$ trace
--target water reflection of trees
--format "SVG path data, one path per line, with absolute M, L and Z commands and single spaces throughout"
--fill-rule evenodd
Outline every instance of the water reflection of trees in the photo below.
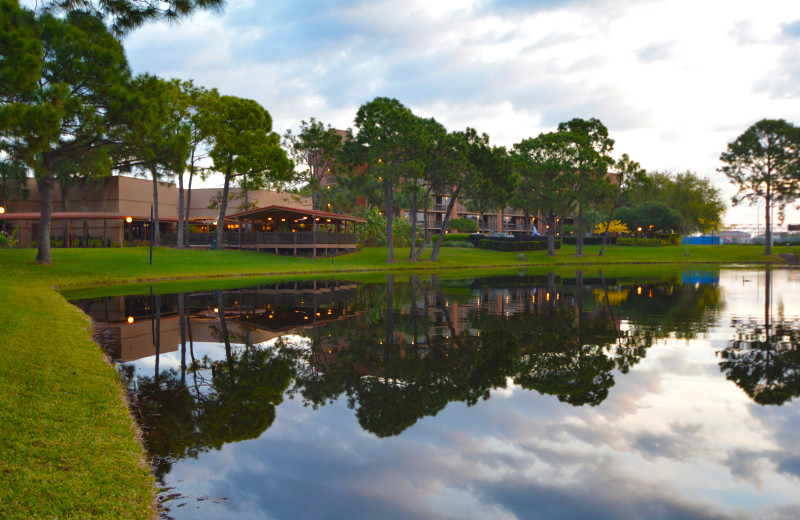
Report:
M 424 417 L 435 415 L 453 401 L 472 405 L 490 397 L 492 390 L 515 384 L 574 405 L 597 405 L 607 397 L 616 380 L 644 357 L 655 338 L 675 333 L 668 325 L 674 324 L 686 338 L 706 328 L 719 304 L 717 287 L 689 286 L 661 281 L 636 286 L 601 276 L 589 279 L 579 272 L 575 278 L 563 279 L 554 275 L 502 277 L 475 281 L 412 276 L 402 282 L 388 276 L 385 284 L 366 284 L 343 291 L 311 291 L 317 296 L 282 296 L 260 290 L 208 293 L 189 301 L 187 295 L 168 295 L 148 303 L 155 330 L 161 315 L 179 315 L 181 368 L 161 371 L 157 364 L 153 374 L 128 378 L 137 391 L 136 410 L 159 476 L 166 473 L 173 462 L 232 442 L 258 437 L 275 422 L 276 408 L 287 394 L 314 408 L 344 397 L 363 428 L 381 437 L 397 435 Z M 225 352 L 216 359 L 195 356 L 192 320 L 209 322 L 210 330 Z M 305 338 L 300 346 L 284 338 L 269 344 L 255 342 L 256 332 L 272 326 L 282 331 L 278 318 L 309 325 L 291 331 Z M 646 306 L 651 314 L 641 315 Z
M 614 371 L 625 373 L 645 355 L 654 338 L 671 333 L 663 330 L 663 320 L 641 325 L 620 318 L 621 300 L 614 306 L 608 292 L 621 291 L 617 284 L 611 290 L 604 276 L 585 282 L 581 273 L 567 283 L 553 275 L 542 277 L 514 277 L 510 279 L 485 279 L 465 287 L 462 281 L 442 283 L 434 275 L 426 284 L 413 275 L 407 283 L 396 283 L 391 279 L 367 306 L 385 312 L 340 323 L 328 324 L 314 333 L 312 367 L 299 374 L 292 388 L 309 404 L 316 407 L 345 394 L 362 427 L 380 436 L 395 435 L 425 416 L 436 414 L 450 402 L 459 401 L 472 405 L 489 397 L 491 389 L 506 387 L 509 380 L 527 389 L 554 396 L 573 405 L 597 405 L 605 399 L 614 383 Z M 711 323 L 708 315 L 720 305 L 717 287 L 670 287 L 661 282 L 651 285 L 643 297 L 652 300 L 665 299 L 674 306 L 689 304 L 690 311 L 659 308 L 660 316 L 680 316 L 681 335 L 695 334 Z
M 773 316 L 772 305 L 772 272 L 768 269 L 765 274 L 764 309 L 763 320 L 754 316 L 734 318 L 731 325 L 735 328 L 735 337 L 729 342 L 729 346 L 720 352 L 720 368 L 726 375 L 727 379 L 734 382 L 741 388 L 757 403 L 763 405 L 780 405 L 800 395 L 800 321 L 787 319 L 783 314 L 783 307 L 779 307 L 777 316 Z
M 225 301 L 219 292 L 218 307 L 218 319 L 210 326 L 225 348 L 225 359 L 213 360 L 206 356 L 196 360 L 191 339 L 190 314 L 186 312 L 186 294 L 177 294 L 180 315 L 181 353 L 182 362 L 179 370 L 160 371 L 157 362 L 153 375 L 134 376 L 132 365 L 126 365 L 123 373 L 135 388 L 134 401 L 135 414 L 144 432 L 144 443 L 152 457 L 156 476 L 160 478 L 167 473 L 175 460 L 196 456 L 201 452 L 220 448 L 223 444 L 259 437 L 275 420 L 275 407 L 281 403 L 294 375 L 295 356 L 294 350 L 280 345 L 269 347 L 253 345 L 248 332 L 240 333 L 230 331 L 227 325 Z M 159 314 L 153 313 L 154 328 L 158 328 Z M 187 349 L 192 362 L 186 363 Z

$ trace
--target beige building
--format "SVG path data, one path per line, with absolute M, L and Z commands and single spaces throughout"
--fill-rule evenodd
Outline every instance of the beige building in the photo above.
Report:
M 149 220 L 153 201 L 153 180 L 131 177 L 111 176 L 85 188 L 77 187 L 67 190 L 65 199 L 59 189 L 54 193 L 53 212 L 51 227 L 51 238 L 61 241 L 66 234 L 74 241 L 82 236 L 86 225 L 89 237 L 119 244 L 146 240 L 146 224 Z M 28 179 L 26 187 L 29 196 L 10 200 L 0 216 L 0 226 L 9 232 L 18 227 L 17 237 L 25 246 L 38 239 L 41 202 L 39 190 L 34 179 Z M 278 205 L 306 208 L 311 208 L 311 200 L 294 195 L 264 190 L 255 190 L 242 194 L 241 188 L 231 188 L 232 199 L 228 204 L 228 215 L 248 209 Z M 215 223 L 220 210 L 209 208 L 214 198 L 219 198 L 222 190 L 217 188 L 191 189 L 189 214 L 190 222 L 199 229 Z M 178 189 L 174 183 L 163 183 L 158 185 L 158 212 L 161 232 L 167 237 L 177 231 Z

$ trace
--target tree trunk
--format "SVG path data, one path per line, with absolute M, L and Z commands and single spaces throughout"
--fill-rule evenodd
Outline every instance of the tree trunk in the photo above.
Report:
M 393 200 L 392 185 L 390 179 L 387 177 L 384 181 L 387 231 L 386 235 L 387 239 L 387 245 L 388 251 L 386 263 L 390 263 L 394 261 L 393 226 Z
M 576 242 L 576 249 L 575 256 L 583 256 L 583 250 L 584 228 L 584 217 L 583 204 L 579 202 L 578 207 L 579 208 L 578 215 L 578 234 Z
M 223 233 L 225 225 L 224 222 L 226 212 L 231 176 L 231 170 L 232 166 L 231 161 L 231 157 L 229 160 L 226 171 L 225 178 L 220 206 L 220 212 L 217 220 L 216 241 L 216 246 L 219 250 L 223 249 Z
M 153 181 L 153 229 L 150 230 L 153 247 L 159 247 L 159 214 L 158 210 L 159 206 L 158 195 L 158 187 L 157 174 L 155 169 L 151 169 Z
M 431 261 L 438 261 L 439 251 L 443 242 L 443 238 L 451 217 L 453 207 L 454 207 L 459 193 L 463 184 L 459 184 L 453 192 L 447 207 L 440 231 L 433 249 L 431 257 Z
M 547 229 L 548 247 L 548 251 L 546 255 L 551 257 L 555 256 L 555 249 L 554 245 L 556 229 L 556 220 L 554 212 L 550 212 L 547 216 L 547 220 L 549 225 Z
M 86 213 L 88 212 L 88 185 L 87 181 L 83 181 L 80 185 L 81 193 L 81 212 Z M 89 247 L 89 236 L 88 219 L 83 218 L 82 221 L 82 234 L 81 243 L 82 247 Z
M 178 173 L 178 180 L 179 189 L 178 196 L 178 217 L 177 230 L 176 249 L 184 249 L 184 232 L 185 228 L 184 223 L 184 196 L 183 177 L 182 173 Z
M 194 172 L 194 165 L 193 163 L 194 159 L 192 159 L 192 164 L 190 168 L 189 178 L 186 195 L 185 217 L 184 221 L 185 231 L 184 235 L 185 243 L 187 247 L 190 245 L 189 236 L 189 225 L 191 202 L 191 198 L 192 184 Z M 191 153 L 194 154 L 194 151 Z
M 417 215 L 417 187 L 415 183 L 412 187 L 413 192 L 412 193 L 411 218 L 411 223 L 409 256 L 408 261 L 417 261 L 416 250 Z
M 765 199 L 766 203 L 765 208 L 765 225 L 766 229 L 765 236 L 765 249 L 764 256 L 771 255 L 772 247 L 771 213 L 772 200 L 772 196 L 769 185 L 767 185 L 767 191 Z
M 52 265 L 50 237 L 50 232 L 53 203 L 53 197 L 55 180 L 50 172 L 50 168 L 53 164 L 49 159 L 45 159 L 45 167 L 48 172 L 46 176 L 40 180 L 39 185 L 41 196 L 41 212 L 38 236 L 38 247 L 36 263 L 44 265 Z
M 63 213 L 69 211 L 68 187 L 63 186 L 65 187 L 61 187 L 61 209 Z M 63 247 L 68 247 L 69 222 L 68 219 L 62 219 L 62 233 Z

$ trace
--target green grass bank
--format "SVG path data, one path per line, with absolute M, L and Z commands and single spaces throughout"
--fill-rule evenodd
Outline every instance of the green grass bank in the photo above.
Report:
M 91 325 L 87 317 L 71 305 L 54 288 L 76 291 L 90 286 L 159 281 L 165 286 L 230 286 L 233 282 L 222 277 L 298 276 L 353 271 L 364 277 L 374 272 L 464 268 L 472 270 L 489 268 L 574 269 L 583 266 L 617 264 L 613 269 L 624 269 L 623 264 L 641 264 L 643 270 L 649 264 L 713 263 L 732 264 L 784 263 L 778 256 L 764 257 L 761 246 L 691 246 L 689 257 L 685 247 L 640 248 L 610 247 L 603 258 L 597 257 L 598 247 L 587 247 L 585 257 L 574 257 L 574 247 L 566 246 L 550 259 L 542 252 L 528 252 L 521 261 L 519 254 L 455 248 L 443 248 L 440 261 L 385 263 L 386 249 L 370 249 L 334 259 L 304 259 L 248 252 L 156 249 L 151 267 L 147 248 L 53 250 L 53 266 L 36 266 L 34 250 L 0 250 L 0 438 L 0 518 L 152 518 L 154 514 L 154 482 L 124 400 L 124 392 L 117 374 L 91 339 Z M 407 248 L 395 251 L 398 259 L 407 258 Z M 776 247 L 774 253 L 792 252 L 789 247 Z

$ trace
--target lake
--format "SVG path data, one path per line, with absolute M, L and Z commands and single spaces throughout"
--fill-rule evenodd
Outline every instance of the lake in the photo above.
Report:
M 800 517 L 800 289 L 796 270 L 700 267 L 653 270 L 623 267 L 544 273 L 523 270 L 466 280 L 455 272 L 358 276 L 261 283 L 257 286 L 170 294 L 160 287 L 133 290 L 137 294 L 89 297 L 73 301 L 95 320 L 95 337 L 119 368 L 162 489 L 166 517 L 175 518 L 350 519 L 756 518 L 784 519 Z

